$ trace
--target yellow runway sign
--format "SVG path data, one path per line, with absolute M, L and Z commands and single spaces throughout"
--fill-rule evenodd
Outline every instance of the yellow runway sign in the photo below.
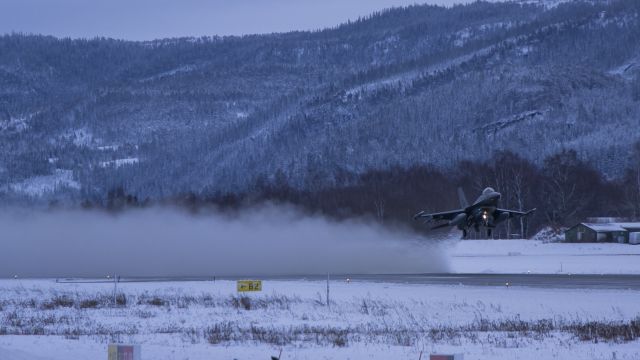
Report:
M 262 284 L 261 280 L 238 280 L 237 283 L 237 292 L 241 292 L 262 291 Z

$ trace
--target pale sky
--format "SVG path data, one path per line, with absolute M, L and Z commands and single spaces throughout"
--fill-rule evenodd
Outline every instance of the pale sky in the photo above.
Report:
M 160 38 L 188 36 L 235 35 L 292 31 L 297 30 L 312 30 L 334 26 L 389 7 L 426 3 L 449 6 L 458 3 L 466 3 L 472 0 L 0 0 L 0 34 L 15 32 L 42 34 L 73 38 L 102 36 L 130 40 L 150 40 Z

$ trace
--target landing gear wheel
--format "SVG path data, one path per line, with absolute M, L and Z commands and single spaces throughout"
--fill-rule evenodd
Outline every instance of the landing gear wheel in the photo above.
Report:
M 491 238 L 492 234 L 492 230 L 493 229 L 489 228 L 487 230 L 487 238 Z
M 468 234 L 467 235 L 467 231 L 468 230 L 464 229 L 462 231 L 462 239 L 466 239 Z

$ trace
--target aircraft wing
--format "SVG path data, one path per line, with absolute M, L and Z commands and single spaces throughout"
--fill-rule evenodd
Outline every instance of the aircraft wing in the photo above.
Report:
M 505 213 L 509 214 L 509 218 L 525 216 L 527 216 L 536 211 L 536 208 L 530 210 L 525 212 L 513 210 L 503 209 L 497 209 L 496 212 L 498 216 L 501 214 Z
M 465 209 L 454 210 L 450 211 L 434 213 L 426 213 L 424 210 L 414 215 L 414 220 L 421 219 L 425 219 L 426 221 L 451 220 L 457 216 L 458 214 L 465 213 Z

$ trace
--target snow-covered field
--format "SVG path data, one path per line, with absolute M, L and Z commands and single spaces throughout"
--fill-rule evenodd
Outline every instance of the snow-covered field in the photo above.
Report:
M 463 353 L 466 359 L 640 359 L 640 291 L 601 289 L 555 289 L 516 287 L 482 287 L 455 285 L 434 285 L 332 280 L 330 290 L 330 307 L 326 307 L 326 283 L 322 281 L 265 280 L 262 293 L 238 294 L 233 281 L 119 283 L 115 306 L 113 283 L 59 283 L 54 280 L 0 279 L 0 360 L 55 360 L 104 358 L 108 342 L 138 343 L 142 345 L 143 359 L 266 359 L 282 351 L 282 359 L 415 359 L 433 353 Z M 531 273 L 640 273 L 640 246 L 617 244 L 570 244 L 523 240 L 465 240 L 439 243 L 452 272 Z
M 446 246 L 449 259 L 451 272 L 462 273 L 537 273 L 552 274 L 556 273 L 575 274 L 640 274 L 640 246 L 626 244 L 608 243 L 545 243 L 541 241 L 529 240 L 466 240 L 449 242 Z
M 240 297 L 235 291 L 235 282 L 228 281 L 149 283 L 122 283 L 118 285 L 118 306 L 113 307 L 113 284 L 64 284 L 49 280 L 8 280 L 0 282 L 0 360 L 32 360 L 93 359 L 106 358 L 107 344 L 111 341 L 142 344 L 142 359 L 266 359 L 282 351 L 282 359 L 416 359 L 434 352 L 463 353 L 466 360 L 485 359 L 640 359 L 640 323 L 632 321 L 640 316 L 639 292 L 630 290 L 599 290 L 407 285 L 333 280 L 330 289 L 331 307 L 326 306 L 326 283 L 322 281 L 265 281 L 262 292 Z

